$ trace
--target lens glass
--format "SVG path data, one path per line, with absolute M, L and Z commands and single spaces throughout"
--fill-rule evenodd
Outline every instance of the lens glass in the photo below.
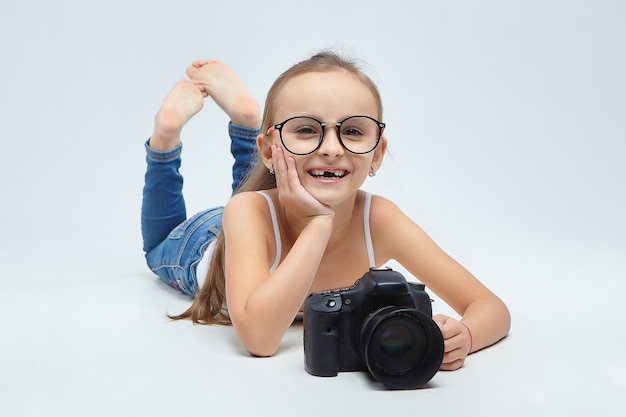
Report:
M 399 355 L 406 352 L 411 347 L 412 343 L 410 331 L 405 326 L 395 325 L 388 328 L 381 332 L 379 341 L 381 350 L 385 353 L 391 355 Z
M 402 316 L 397 316 L 388 319 L 379 325 L 378 329 L 374 332 L 370 341 L 370 345 L 372 350 L 370 358 L 374 363 L 376 367 L 391 375 L 409 372 L 421 363 L 423 359 L 427 344 L 427 339 L 422 327 L 418 325 L 414 320 L 408 319 Z

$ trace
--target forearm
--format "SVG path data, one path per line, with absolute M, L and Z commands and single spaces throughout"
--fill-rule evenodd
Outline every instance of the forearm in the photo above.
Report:
M 466 310 L 461 320 L 471 332 L 471 340 L 472 344 L 470 354 L 487 347 L 497 342 L 506 336 L 509 332 L 511 319 L 509 310 L 501 300 L 494 296 L 493 298 L 479 300 L 471 304 Z
M 276 352 L 285 333 L 293 321 L 309 291 L 324 253 L 332 228 L 332 220 L 311 221 L 303 230 L 285 258 L 271 276 L 252 292 L 247 301 L 244 312 L 235 325 L 242 343 L 250 353 L 259 356 L 270 356 Z

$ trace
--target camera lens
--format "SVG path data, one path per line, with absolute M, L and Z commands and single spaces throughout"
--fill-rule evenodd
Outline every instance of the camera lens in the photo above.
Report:
M 413 321 L 404 317 L 403 316 L 390 318 L 380 325 L 372 335 L 370 343 L 372 358 L 376 360 L 378 366 L 384 369 L 390 374 L 399 374 L 410 371 L 421 362 L 427 342 L 427 336 L 422 328 L 415 325 Z
M 427 383 L 439 369 L 443 356 L 443 338 L 438 327 L 429 316 L 417 310 L 404 307 L 389 306 L 378 310 L 370 314 L 364 321 L 361 329 L 360 344 L 369 371 L 376 379 L 391 389 L 411 389 L 420 387 Z

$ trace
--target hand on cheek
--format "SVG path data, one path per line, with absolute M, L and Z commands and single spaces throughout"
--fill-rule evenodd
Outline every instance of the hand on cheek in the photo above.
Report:
M 283 149 L 273 144 L 272 149 L 272 160 L 275 172 L 277 187 L 281 204 L 292 214 L 301 219 L 304 224 L 308 223 L 311 219 L 319 217 L 328 217 L 332 219 L 334 217 L 334 213 L 332 209 L 316 200 L 302 185 L 298 173 L 295 159 L 291 156 L 286 155 Z
M 443 315 L 437 315 L 432 318 L 438 325 L 442 333 L 444 340 L 444 355 L 442 364 L 440 370 L 456 370 L 462 367 L 467 356 L 471 348 L 471 342 L 468 329 L 458 321 L 447 316 Z
M 293 157 L 289 157 L 285 154 L 284 150 L 276 145 L 272 145 L 272 163 L 276 178 L 277 187 L 281 196 L 288 197 L 293 192 L 298 192 L 302 188 Z

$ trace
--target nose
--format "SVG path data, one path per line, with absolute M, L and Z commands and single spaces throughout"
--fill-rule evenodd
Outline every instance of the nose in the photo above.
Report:
M 337 126 L 332 125 L 324 126 L 324 133 L 318 152 L 326 156 L 333 156 L 333 157 L 342 155 L 344 152 L 344 148 L 339 138 L 339 131 Z

